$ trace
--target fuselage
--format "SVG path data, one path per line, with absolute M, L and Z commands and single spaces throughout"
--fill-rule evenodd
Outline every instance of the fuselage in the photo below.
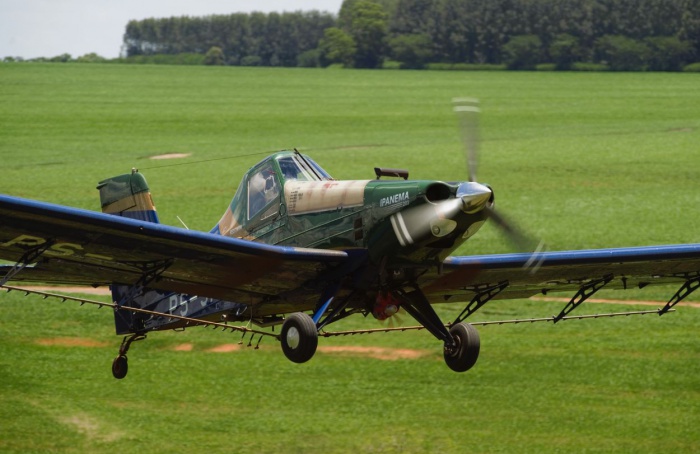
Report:
M 475 183 L 450 183 L 428 180 L 334 180 L 313 161 L 294 152 L 280 152 L 260 162 L 246 173 L 231 204 L 213 232 L 270 244 L 329 249 L 366 249 L 372 262 L 419 264 L 443 259 L 479 229 L 486 219 L 481 207 L 492 200 L 490 189 Z M 478 192 L 479 196 L 465 195 L 464 191 Z M 472 205 L 468 204 L 467 197 L 472 197 Z

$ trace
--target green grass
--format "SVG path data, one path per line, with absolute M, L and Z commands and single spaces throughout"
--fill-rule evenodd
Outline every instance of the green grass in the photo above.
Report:
M 700 94 L 694 74 L 550 73 L 373 71 L 152 66 L 0 64 L 0 192 L 98 210 L 96 181 L 138 167 L 147 176 L 163 223 L 179 226 L 178 215 L 192 228 L 208 230 L 223 213 L 243 172 L 270 151 L 293 147 L 302 148 L 337 178 L 373 178 L 373 166 L 406 167 L 414 178 L 465 179 L 466 168 L 450 100 L 454 96 L 478 96 L 482 101 L 480 179 L 494 186 L 498 207 L 528 231 L 543 237 L 553 249 L 626 246 L 700 241 L 697 178 L 700 168 Z M 676 314 L 567 323 L 481 327 L 482 353 L 477 368 L 463 375 L 450 372 L 441 359 L 438 343 L 424 332 L 320 340 L 322 344 L 418 349 L 426 354 L 419 359 L 382 360 L 320 352 L 302 367 L 288 362 L 273 342 L 231 353 L 210 353 L 207 348 L 239 341 L 239 336 L 195 328 L 182 333 L 155 333 L 131 348 L 129 377 L 115 382 L 108 367 L 118 348 L 110 312 L 10 293 L 0 295 L 0 452 L 300 452 L 305 451 L 426 452 L 697 452 L 700 448 L 700 314 L 696 308 L 680 307 Z M 564 304 L 519 301 L 491 303 L 474 316 L 480 319 L 554 315 Z M 459 253 L 507 252 L 509 248 L 496 229 L 486 226 Z M 93 341 L 92 348 L 42 344 L 42 340 L 79 339 Z M 633 299 L 665 299 L 676 289 L 629 293 Z M 154 162 L 147 157 L 170 152 L 192 153 L 190 159 Z M 580 312 L 623 311 L 630 307 L 592 305 Z M 376 326 L 372 320 L 350 320 L 339 326 Z M 194 345 L 191 352 L 173 351 L 182 342 Z M 454 317 L 457 307 L 443 307 L 444 314 Z

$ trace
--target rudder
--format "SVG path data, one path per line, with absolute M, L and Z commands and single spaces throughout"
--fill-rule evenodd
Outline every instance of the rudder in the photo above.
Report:
M 135 169 L 129 174 L 125 174 L 110 178 L 99 182 L 97 188 L 100 192 L 100 196 L 102 211 L 104 213 L 140 220 L 156 223 L 159 223 L 157 212 L 150 193 L 148 185 L 144 176 Z

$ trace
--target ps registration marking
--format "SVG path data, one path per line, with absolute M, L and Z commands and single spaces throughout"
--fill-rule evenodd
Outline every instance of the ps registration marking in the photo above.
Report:
M 113 257 L 90 253 L 83 253 L 83 246 L 79 244 L 67 242 L 57 242 L 51 244 L 44 253 L 45 255 L 64 257 L 79 255 L 89 258 L 101 260 L 113 260 Z M 32 248 L 46 244 L 47 240 L 43 238 L 29 235 L 20 235 L 15 238 L 4 243 L 0 243 L 0 247 L 11 248 L 9 247 Z

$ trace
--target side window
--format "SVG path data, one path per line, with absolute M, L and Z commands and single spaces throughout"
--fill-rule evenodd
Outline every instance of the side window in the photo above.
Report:
M 283 158 L 279 158 L 278 161 L 283 177 L 286 181 L 291 180 L 298 180 L 299 178 L 300 169 L 298 167 L 291 157 L 285 157 Z
M 256 172 L 251 175 L 248 182 L 248 219 L 251 219 L 267 208 L 262 217 L 265 218 L 277 213 L 279 206 L 279 200 L 280 188 L 274 172 L 270 165 L 266 165 Z

